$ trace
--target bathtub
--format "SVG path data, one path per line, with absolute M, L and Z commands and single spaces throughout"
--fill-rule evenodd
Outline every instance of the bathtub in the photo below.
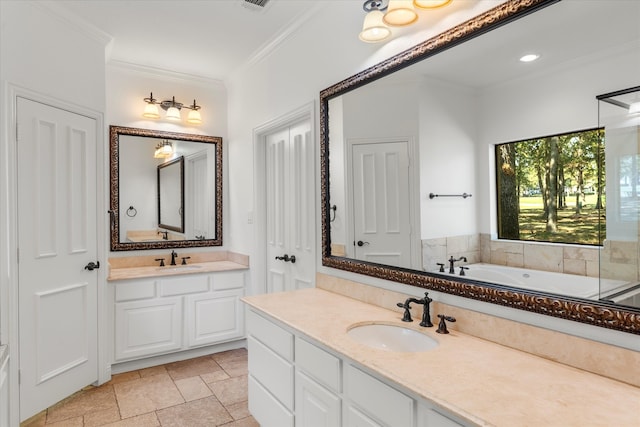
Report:
M 588 299 L 600 299 L 600 295 L 607 295 L 618 292 L 635 284 L 626 281 L 606 279 L 576 275 L 550 272 L 482 263 L 466 265 L 465 278 L 475 280 L 538 291 Z M 447 276 L 459 278 L 459 266 L 457 266 L 455 274 L 443 273 Z

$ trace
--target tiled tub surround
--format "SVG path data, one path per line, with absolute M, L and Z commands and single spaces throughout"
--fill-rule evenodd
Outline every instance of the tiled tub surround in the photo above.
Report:
M 457 321 L 448 325 L 450 330 L 454 330 L 495 343 L 606 377 L 640 387 L 640 352 L 609 345 L 594 341 L 494 316 L 444 304 L 434 301 L 431 308 L 432 318 L 441 312 L 455 317 Z M 408 295 L 355 282 L 323 274 L 317 274 L 316 287 L 348 297 L 400 313 L 395 303 L 405 300 Z M 422 307 L 414 304 L 412 308 L 413 319 L 420 319 Z M 631 341 L 638 338 L 634 335 L 629 335 Z M 637 404 L 640 415 L 640 400 Z
M 107 280 L 112 281 L 149 277 L 213 272 L 245 269 L 249 269 L 249 256 L 227 251 L 184 253 L 177 250 L 176 266 L 170 266 L 171 256 L 169 251 L 165 254 L 109 258 L 109 274 Z M 187 266 L 198 267 L 193 269 L 181 269 L 182 257 L 189 257 Z M 159 267 L 159 258 L 164 258 L 165 267 Z
M 640 250 L 637 242 L 629 242 L 606 240 L 602 249 L 587 246 L 552 244 L 536 242 L 495 240 L 488 234 L 454 236 L 422 240 L 423 270 L 428 271 L 435 271 L 438 263 L 445 263 L 452 256 L 456 258 L 464 255 L 470 263 L 485 263 L 553 272 L 628 281 L 640 280 Z
M 518 426 L 586 425 L 593 426 L 636 426 L 640 421 L 640 388 L 470 336 L 452 328 L 450 335 L 437 335 L 434 328 L 420 328 L 417 321 L 409 324 L 401 322 L 399 309 L 391 310 L 316 288 L 283 293 L 246 297 L 245 302 L 256 309 L 369 370 L 408 393 L 431 402 L 456 415 L 471 425 Z M 347 334 L 348 327 L 363 322 L 395 324 L 415 329 L 437 340 L 440 346 L 432 350 L 420 353 L 402 353 L 374 349 L 355 342 Z M 436 306 L 436 311 L 441 312 L 444 307 Z

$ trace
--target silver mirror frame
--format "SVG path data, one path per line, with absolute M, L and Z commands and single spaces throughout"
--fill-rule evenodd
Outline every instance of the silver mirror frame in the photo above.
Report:
M 330 227 L 329 160 L 329 125 L 328 108 L 329 100 L 471 39 L 561 0 L 510 0 L 449 30 L 327 88 L 320 92 L 321 193 L 322 262 L 324 266 L 476 300 L 634 334 L 640 334 L 640 310 L 605 302 L 596 302 L 584 299 L 563 297 L 556 295 L 462 279 L 458 280 L 448 280 L 429 273 L 377 264 L 331 255 Z
M 152 130 L 111 125 L 110 130 L 110 206 L 109 210 L 110 218 L 110 243 L 111 251 L 122 251 L 194 247 L 223 246 L 223 141 L 221 137 Z M 119 139 L 120 135 L 125 135 L 163 139 L 188 141 L 215 145 L 216 164 L 215 179 L 215 226 L 216 234 L 215 239 L 195 240 L 178 240 L 146 242 L 119 242 L 119 235 L 120 222 L 119 213 Z

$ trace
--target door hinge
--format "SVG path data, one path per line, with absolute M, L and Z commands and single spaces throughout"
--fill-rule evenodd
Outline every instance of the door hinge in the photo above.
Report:
M 18 384 L 21 384 L 21 370 L 18 370 Z
M 18 265 L 20 261 L 20 253 L 19 248 L 16 248 L 16 253 L 17 261 Z

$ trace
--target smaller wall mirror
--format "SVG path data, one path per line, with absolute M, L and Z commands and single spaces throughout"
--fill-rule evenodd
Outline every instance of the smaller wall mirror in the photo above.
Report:
M 110 126 L 110 180 L 111 250 L 116 251 L 213 246 L 222 246 L 222 138 L 218 137 L 115 126 Z
M 158 218 L 159 228 L 184 233 L 184 218 L 185 214 L 184 209 L 184 155 L 178 158 L 157 166 L 157 176 Z

